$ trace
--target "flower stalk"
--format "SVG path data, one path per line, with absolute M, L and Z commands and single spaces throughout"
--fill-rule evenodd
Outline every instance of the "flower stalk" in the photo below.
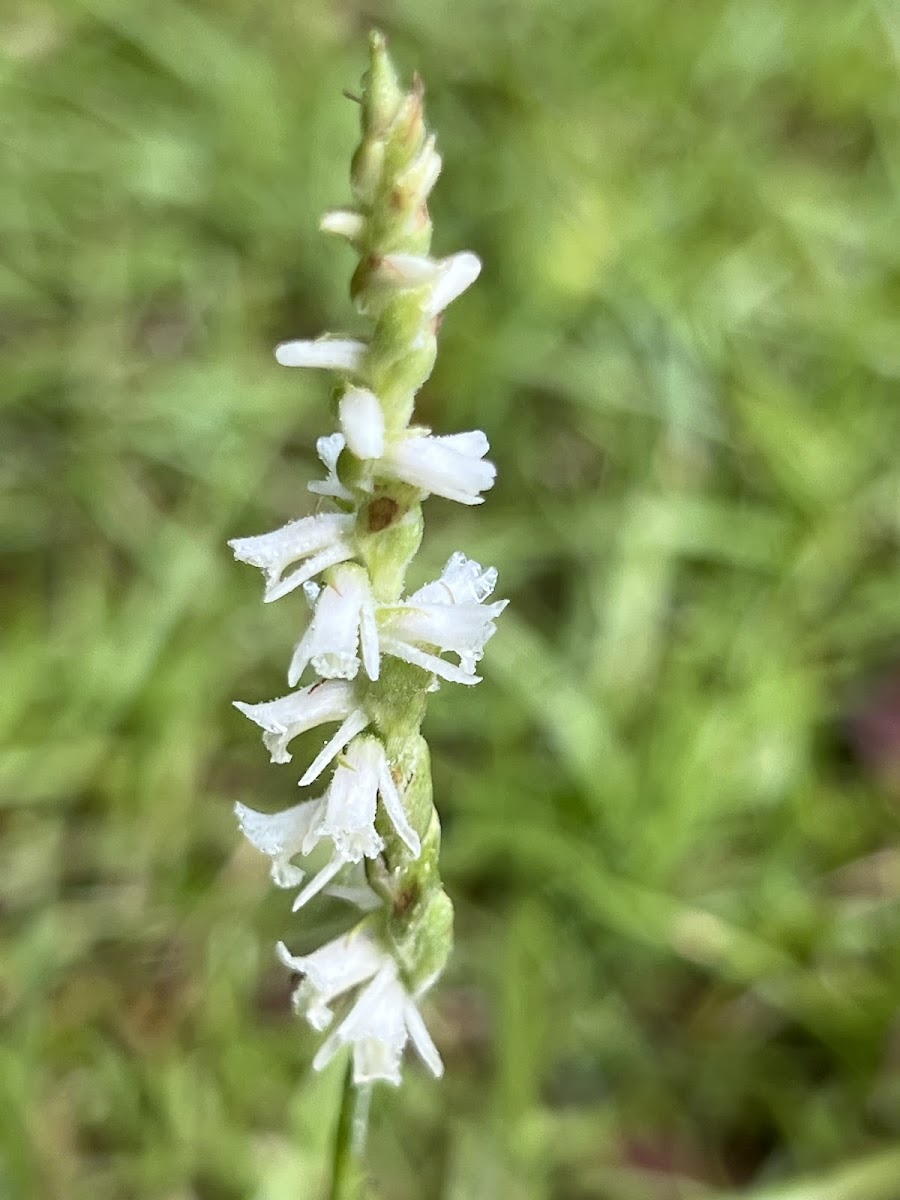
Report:
M 469 252 L 432 260 L 428 198 L 442 163 L 424 121 L 422 82 L 401 89 L 382 36 L 374 33 L 361 103 L 362 136 L 350 168 L 355 207 L 330 211 L 322 220 L 322 230 L 349 240 L 360 256 L 350 287 L 356 309 L 373 323 L 369 337 L 330 337 L 281 343 L 275 355 L 281 365 L 330 370 L 337 376 L 336 412 L 340 430 L 317 443 L 327 478 L 310 485 L 320 509 L 273 532 L 233 540 L 234 555 L 264 572 L 266 602 L 285 599 L 306 611 L 288 672 L 289 693 L 274 700 L 236 706 L 261 729 L 273 763 L 289 763 L 291 739 L 317 726 L 332 726 L 322 749 L 300 777 L 301 788 L 316 783 L 319 793 L 274 816 L 237 805 L 240 826 L 251 843 L 272 859 L 272 879 L 279 886 L 298 889 L 294 909 L 331 894 L 361 910 L 349 932 L 306 956 L 296 956 L 280 944 L 279 957 L 301 978 L 294 995 L 294 1008 L 315 1030 L 328 1033 L 312 1063 L 319 1070 L 349 1046 L 352 1084 L 362 1089 L 380 1080 L 400 1084 L 402 1052 L 409 1041 L 435 1076 L 442 1074 L 442 1062 L 419 1010 L 422 998 L 444 969 L 452 947 L 452 905 L 439 875 L 440 824 L 433 800 L 428 746 L 420 732 L 428 695 L 440 681 L 476 685 L 476 667 L 506 601 L 488 603 L 497 573 L 455 553 L 437 580 L 404 597 L 406 574 L 423 538 L 422 501 L 431 493 L 468 505 L 479 504 L 496 475 L 482 431 L 437 436 L 412 424 L 416 393 L 433 370 L 441 314 L 477 277 L 481 263 Z

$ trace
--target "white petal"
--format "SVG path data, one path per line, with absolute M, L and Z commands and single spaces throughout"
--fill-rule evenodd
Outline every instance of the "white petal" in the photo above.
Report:
M 397 180 L 397 186 L 406 191 L 412 192 L 423 200 L 427 198 L 439 176 L 442 164 L 441 156 L 435 150 L 436 139 L 432 133 L 427 139 L 416 157 Z
M 471 685 L 481 682 L 481 677 L 471 673 L 419 648 L 402 641 L 382 636 L 381 646 L 384 652 L 439 676 L 448 681 Z
M 428 302 L 426 310 L 429 316 L 435 316 L 444 310 L 449 304 L 466 290 L 479 276 L 481 269 L 481 263 L 477 256 L 470 252 L 462 252 L 445 259 L 441 264 L 442 268 Z
M 315 340 L 299 340 L 283 342 L 276 347 L 275 356 L 280 365 L 291 367 L 308 367 L 353 372 L 359 369 L 363 360 L 367 347 L 365 343 L 355 339 L 323 337 Z
M 425 315 L 432 318 L 441 312 L 476 280 L 481 271 L 481 263 L 477 256 L 469 252 L 463 252 L 438 261 L 424 255 L 402 254 L 389 254 L 381 258 L 376 269 L 376 278 L 386 284 L 412 288 L 433 285 L 425 306 Z
M 316 895 L 323 891 L 330 882 L 344 866 L 345 860 L 337 854 L 322 870 L 320 870 L 296 897 L 292 906 L 292 911 L 297 911 Z
M 384 952 L 367 933 L 363 925 L 337 938 L 306 956 L 292 956 L 282 942 L 277 945 L 278 956 L 285 966 L 304 975 L 304 979 L 296 989 L 293 998 L 295 1010 L 307 1019 L 314 1028 L 321 1031 L 330 1024 L 332 1016 L 329 1006 L 335 998 L 373 977 L 384 962 Z
M 328 471 L 327 479 L 320 481 L 312 481 L 306 486 L 311 493 L 343 500 L 353 500 L 353 493 L 341 483 L 337 471 L 338 459 L 346 444 L 344 437 L 340 432 L 321 437 L 316 442 L 318 456 Z
M 381 470 L 428 493 L 433 493 L 470 505 L 483 502 L 479 493 L 491 487 L 497 474 L 493 463 L 481 458 L 488 448 L 487 438 L 480 430 L 444 437 L 434 437 L 418 432 L 408 433 L 389 444 L 379 466 Z
M 467 675 L 473 683 L 475 666 L 483 655 L 485 644 L 496 630 L 495 621 L 508 604 L 504 599 L 487 605 L 480 602 L 493 591 L 497 572 L 492 568 L 485 570 L 477 563 L 455 553 L 448 562 L 440 579 L 421 588 L 407 600 L 391 606 L 381 606 L 378 611 L 382 650 L 410 662 L 429 667 L 444 678 L 462 682 Z M 444 653 L 449 651 L 459 655 L 461 676 L 429 656 L 434 647 Z
M 285 565 L 346 535 L 352 527 L 353 518 L 343 514 L 321 514 L 299 519 L 268 533 L 242 538 L 231 539 L 228 544 L 233 550 L 236 559 L 258 567 L 266 571 L 279 571 Z
M 313 1061 L 313 1068 L 321 1071 L 344 1046 L 351 1046 L 353 1051 L 353 1077 L 355 1085 L 365 1085 L 379 1080 L 398 1085 L 401 1078 L 401 1059 L 407 1041 L 411 1040 L 422 1060 L 437 1078 L 443 1074 L 443 1066 L 438 1052 L 415 1003 L 397 977 L 397 967 L 393 960 L 385 956 L 377 971 L 363 989 L 347 1016 L 323 1043 Z M 331 1019 L 327 1003 L 333 996 L 324 994 L 320 1005 L 324 1019 Z M 290 965 L 303 960 L 293 960 L 285 951 L 282 958 Z
M 452 604 L 418 603 L 410 601 L 385 611 L 391 614 L 388 622 L 390 633 L 407 639 L 440 646 L 444 649 L 455 649 L 460 646 L 467 646 L 484 638 L 486 629 L 507 606 L 508 601 L 502 600 L 488 605 L 469 603 Z
M 305 801 L 287 810 L 272 814 L 261 813 L 239 803 L 235 805 L 235 811 L 242 831 L 252 845 L 272 859 L 271 874 L 276 886 L 286 888 L 298 886 L 304 877 L 304 871 L 290 862 L 291 858 L 299 852 L 319 807 L 316 801 Z
M 362 709 L 356 709 L 349 715 L 340 728 L 315 759 L 299 782 L 299 786 L 305 786 L 314 781 L 354 737 L 369 725 L 369 718 Z
M 343 719 L 351 710 L 355 695 L 352 686 L 341 681 L 324 681 L 268 702 L 253 704 L 234 702 L 235 707 L 264 730 L 264 742 L 270 750 L 274 762 L 288 762 L 291 758 L 286 749 L 287 743 L 299 734 L 318 725 Z
M 354 1052 L 354 1083 L 362 1084 L 379 1080 L 399 1084 L 401 1056 L 407 1037 L 404 1015 L 405 991 L 397 980 L 395 964 L 388 959 L 364 989 L 346 1018 L 321 1046 L 313 1061 L 313 1069 L 322 1070 L 343 1045 L 352 1045 Z
M 352 243 L 356 243 L 361 237 L 365 228 L 365 219 L 362 214 L 353 210 L 341 209 L 327 210 L 322 216 L 319 227 L 320 231 L 344 237 Z
M 351 501 L 353 497 L 353 493 L 341 483 L 335 475 L 322 480 L 315 480 L 308 482 L 307 489 L 310 493 L 332 499 Z
M 485 645 L 496 630 L 495 620 L 507 606 L 508 601 L 498 601 L 490 605 L 468 604 L 414 604 L 410 602 L 390 609 L 382 609 L 382 636 L 386 639 L 424 647 L 437 647 L 443 652 L 451 651 L 459 655 L 461 664 L 469 671 L 474 671 L 475 665 L 483 655 Z
M 378 274 L 386 280 L 407 287 L 419 287 L 436 280 L 441 273 L 444 264 L 424 255 L 398 253 L 382 256 L 377 269 Z
M 418 858 L 421 852 L 421 845 L 419 837 L 409 822 L 398 791 L 393 779 L 386 756 L 382 750 L 378 766 L 379 778 L 379 791 L 386 811 L 398 835 L 404 842 L 414 858 Z
M 368 576 L 363 568 L 354 563 L 336 567 L 327 586 L 323 588 L 318 596 L 314 613 L 306 632 L 296 647 L 289 670 L 289 683 L 296 684 L 310 660 L 318 673 L 325 678 L 354 679 L 358 671 L 359 663 L 358 651 L 363 608 L 371 603 L 371 593 Z
M 330 474 L 336 473 L 338 459 L 346 444 L 344 436 L 338 432 L 318 438 L 316 444 L 317 455 Z
M 404 1012 L 406 1026 L 411 1040 L 424 1064 L 430 1069 L 435 1078 L 440 1078 L 443 1074 L 443 1064 L 439 1053 L 429 1033 L 422 1017 L 414 1001 L 408 997 Z
M 347 861 L 357 862 L 364 857 L 376 857 L 384 847 L 384 842 L 375 829 L 376 807 L 379 782 L 379 759 L 383 754 L 380 743 L 373 738 L 357 738 L 350 744 L 343 760 L 338 764 L 326 795 L 324 816 L 320 828 L 322 833 L 332 838 L 338 853 Z
M 267 588 L 264 598 L 265 603 L 275 601 L 302 585 L 316 575 L 331 567 L 354 557 L 356 550 L 354 546 L 348 542 L 339 540 L 308 560 L 303 566 L 273 585 Z
M 368 601 L 362 607 L 360 615 L 360 636 L 362 659 L 366 673 L 370 680 L 375 681 L 379 678 L 380 668 L 380 655 L 378 631 L 375 615 L 374 602 Z
M 324 722 L 341 718 L 349 712 L 352 705 L 354 690 L 349 684 L 339 681 L 328 681 L 314 684 L 270 701 L 251 704 L 237 701 L 233 703 L 236 708 L 266 731 L 280 733 L 295 727 L 298 733 Z
M 312 1066 L 315 1071 L 322 1071 L 340 1051 L 346 1043 L 341 1034 L 340 1026 L 322 1043 L 313 1060 Z
M 229 541 L 236 559 L 258 567 L 263 571 L 266 581 L 265 600 L 270 601 L 304 582 L 320 569 L 309 570 L 307 565 L 305 576 L 299 579 L 300 572 L 293 576 L 289 585 L 281 578 L 285 569 L 293 563 L 312 555 L 329 557 L 334 561 L 340 561 L 353 556 L 353 550 L 348 540 L 354 528 L 354 517 L 349 514 L 326 513 L 297 520 L 269 533 Z
M 497 580 L 497 571 L 492 566 L 483 570 L 479 563 L 469 559 L 462 552 L 455 552 L 446 563 L 439 580 L 426 585 L 408 598 L 407 603 L 412 604 L 416 602 L 449 604 L 480 603 L 493 593 Z
M 310 626 L 303 638 L 296 644 L 289 667 L 287 677 L 289 685 L 294 688 L 301 678 L 311 658 L 312 652 L 311 634 L 312 630 Z
M 385 428 L 384 417 L 379 398 L 372 392 L 364 388 L 349 387 L 339 401 L 339 414 L 342 431 L 347 445 L 356 457 L 364 460 L 380 458 L 384 451 L 384 440 Z
M 486 434 L 480 430 L 473 430 L 447 435 L 432 439 L 440 444 L 442 448 L 451 450 L 456 454 L 474 461 L 483 458 L 490 448 Z
M 318 991 L 331 991 L 336 994 L 353 986 L 362 979 L 371 977 L 379 970 L 385 959 L 385 953 L 373 940 L 364 927 L 360 926 L 342 935 L 307 955 L 297 956 L 291 955 L 282 941 L 278 943 L 276 949 L 279 958 L 289 969 L 305 974 Z

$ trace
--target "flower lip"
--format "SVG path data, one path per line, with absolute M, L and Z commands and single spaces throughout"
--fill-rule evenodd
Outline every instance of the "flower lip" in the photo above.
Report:
M 471 685 L 481 681 L 474 673 L 475 666 L 482 657 L 486 643 L 496 630 L 495 621 L 507 604 L 506 600 L 484 603 L 495 585 L 497 573 L 493 568 L 483 570 L 479 564 L 458 553 L 449 559 L 439 579 L 427 584 L 405 600 L 378 610 L 380 647 L 384 652 L 421 667 L 446 680 Z M 459 656 L 459 667 L 437 656 L 447 652 L 454 653 Z
M 337 470 L 338 459 L 346 443 L 342 434 L 337 433 L 317 439 L 316 445 L 317 455 L 329 473 L 324 481 L 312 481 L 307 485 L 309 492 L 340 500 L 349 501 L 353 500 L 353 493 L 341 483 Z
M 233 706 L 264 730 L 263 740 L 270 753 L 272 762 L 286 763 L 292 759 L 286 747 L 294 737 L 318 725 L 347 719 L 357 710 L 354 690 L 351 684 L 336 679 L 319 682 L 274 700 L 253 704 L 235 701 Z
M 472 252 L 462 252 L 442 261 L 442 270 L 438 277 L 426 308 L 427 315 L 434 317 L 444 311 L 450 303 L 461 295 L 479 276 L 481 269 L 481 260 Z
M 374 602 L 367 572 L 357 564 L 348 563 L 336 566 L 331 573 L 329 583 L 318 592 L 312 617 L 304 635 L 296 645 L 289 669 L 288 682 L 295 687 L 309 662 L 323 678 L 356 678 L 360 664 L 360 647 L 363 666 L 370 679 L 377 680 L 379 672 L 377 633 L 374 622 Z
M 389 253 L 378 259 L 373 274 L 374 282 L 384 287 L 419 288 L 430 285 L 430 291 L 424 303 L 423 314 L 432 320 L 441 313 L 477 279 L 481 270 L 481 260 L 473 253 L 465 251 L 437 261 L 425 255 L 405 253 Z
M 285 595 L 329 567 L 354 557 L 356 551 L 352 539 L 355 520 L 351 514 L 325 513 L 299 519 L 268 533 L 233 539 L 228 543 L 237 559 L 262 570 L 265 580 L 264 600 L 269 603 Z M 304 564 L 285 577 L 285 569 L 302 560 Z
M 385 423 L 380 401 L 374 393 L 367 389 L 350 386 L 346 389 L 339 402 L 339 413 L 342 432 L 350 451 L 359 459 L 377 459 L 383 454 L 385 442 Z
M 261 813 L 240 803 L 235 804 L 235 811 L 241 830 L 251 845 L 272 859 L 271 876 L 277 887 L 288 888 L 297 886 L 302 882 L 305 872 L 290 861 L 299 853 L 317 814 L 318 801 L 305 801 L 287 810 L 273 814 Z
M 322 818 L 306 839 L 331 837 L 337 851 L 345 860 L 355 862 L 364 857 L 375 857 L 383 847 L 383 840 L 374 829 L 379 796 L 398 835 L 404 842 L 413 857 L 418 857 L 421 851 L 420 839 L 410 824 L 392 776 L 383 744 L 378 738 L 367 735 L 354 738 L 339 762 L 323 802 Z
M 362 213 L 349 209 L 333 209 L 328 211 L 322 216 L 319 227 L 321 231 L 343 237 L 353 244 L 358 243 L 364 233 L 366 221 Z
M 411 429 L 388 444 L 384 456 L 377 466 L 378 472 L 416 487 L 426 494 L 432 493 L 469 505 L 482 504 L 481 492 L 493 487 L 496 471 L 494 464 L 483 458 L 489 448 L 487 437 L 481 430 L 475 430 L 453 435 L 434 437 L 425 429 Z
M 285 966 L 305 976 L 294 992 L 293 1003 L 296 1012 L 307 1019 L 314 1029 L 321 1032 L 330 1025 L 333 1015 L 330 1006 L 340 995 L 372 978 L 378 972 L 383 960 L 383 953 L 363 927 L 359 927 L 326 944 L 318 950 L 304 956 L 292 956 L 284 944 L 279 941 L 277 948 L 278 957 Z
M 359 370 L 364 358 L 367 348 L 365 343 L 357 339 L 331 337 L 327 336 L 312 340 L 292 340 L 279 343 L 275 350 L 276 361 L 283 366 L 325 369 L 353 373 Z

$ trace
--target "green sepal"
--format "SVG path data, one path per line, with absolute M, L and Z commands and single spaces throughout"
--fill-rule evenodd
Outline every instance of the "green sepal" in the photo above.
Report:
M 366 139 L 361 142 L 352 157 L 350 178 L 353 192 L 364 212 L 368 212 L 378 195 L 382 180 L 384 168 L 385 147 L 383 141 L 375 139 Z
M 408 168 L 422 149 L 426 137 L 423 119 L 423 97 L 424 91 L 420 80 L 416 76 L 412 90 L 404 96 L 400 104 L 386 141 L 386 179 L 391 179 Z
M 417 324 L 414 329 L 424 323 L 424 306 L 427 302 L 431 285 L 425 284 L 416 287 L 389 277 L 385 271 L 379 271 L 380 260 L 385 256 L 367 255 L 359 263 L 351 279 L 350 290 L 351 298 L 362 315 L 377 319 L 390 312 L 389 307 L 401 302 L 403 308 L 408 307 L 412 313 L 416 311 L 410 302 L 415 300 L 418 309 Z M 406 353 L 409 347 L 409 339 L 403 349 Z
M 396 915 L 388 918 L 388 936 L 393 940 L 394 952 L 406 986 L 414 996 L 427 989 L 442 972 L 452 952 L 453 940 L 453 906 L 449 896 L 439 885 L 413 906 L 411 919 L 397 921 Z
M 384 738 L 392 775 L 400 793 L 408 820 L 421 839 L 424 858 L 428 837 L 432 838 L 431 850 L 436 857 L 439 846 L 440 828 L 434 807 L 429 748 L 425 739 L 417 732 L 413 737 L 401 733 L 388 733 Z M 425 701 L 425 690 L 430 682 L 430 676 L 421 669 L 394 659 L 392 660 L 394 699 L 408 705 L 413 719 L 419 711 L 424 717 Z

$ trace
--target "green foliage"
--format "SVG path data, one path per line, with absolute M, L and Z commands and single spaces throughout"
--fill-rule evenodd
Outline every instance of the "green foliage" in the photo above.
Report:
M 347 294 L 353 254 L 315 232 L 320 211 L 347 202 L 358 113 L 339 93 L 359 79 L 369 18 L 385 29 L 402 73 L 421 72 L 446 169 L 432 200 L 437 255 L 468 246 L 485 260 L 481 281 L 450 310 L 418 417 L 442 431 L 484 427 L 500 477 L 483 512 L 433 499 L 417 587 L 457 548 L 496 566 L 510 606 L 486 652 L 482 685 L 435 696 L 426 721 L 444 830 L 442 868 L 457 911 L 457 952 L 427 1014 L 448 1068 L 440 1085 L 410 1067 L 403 1090 L 376 1094 L 370 1150 L 380 1194 L 393 1200 L 710 1200 L 743 1188 L 755 1200 L 895 1200 L 900 1193 L 898 706 L 895 664 L 900 628 L 900 483 L 897 72 L 900 24 L 892 5 L 871 0 L 571 0 L 397 0 L 358 11 L 316 0 L 248 6 L 233 0 L 63 0 L 7 6 L 0 39 L 0 329 L 4 510 L 0 990 L 0 1196 L 5 1200 L 316 1200 L 327 1173 L 342 1074 L 308 1071 L 314 1040 L 288 1011 L 289 982 L 269 950 L 276 936 L 322 941 L 269 886 L 266 862 L 237 836 L 232 802 L 283 808 L 287 776 L 272 768 L 229 701 L 277 694 L 297 615 L 290 602 L 262 609 L 257 577 L 233 564 L 224 541 L 304 514 L 329 397 L 320 376 L 276 367 L 275 340 L 357 329 Z

